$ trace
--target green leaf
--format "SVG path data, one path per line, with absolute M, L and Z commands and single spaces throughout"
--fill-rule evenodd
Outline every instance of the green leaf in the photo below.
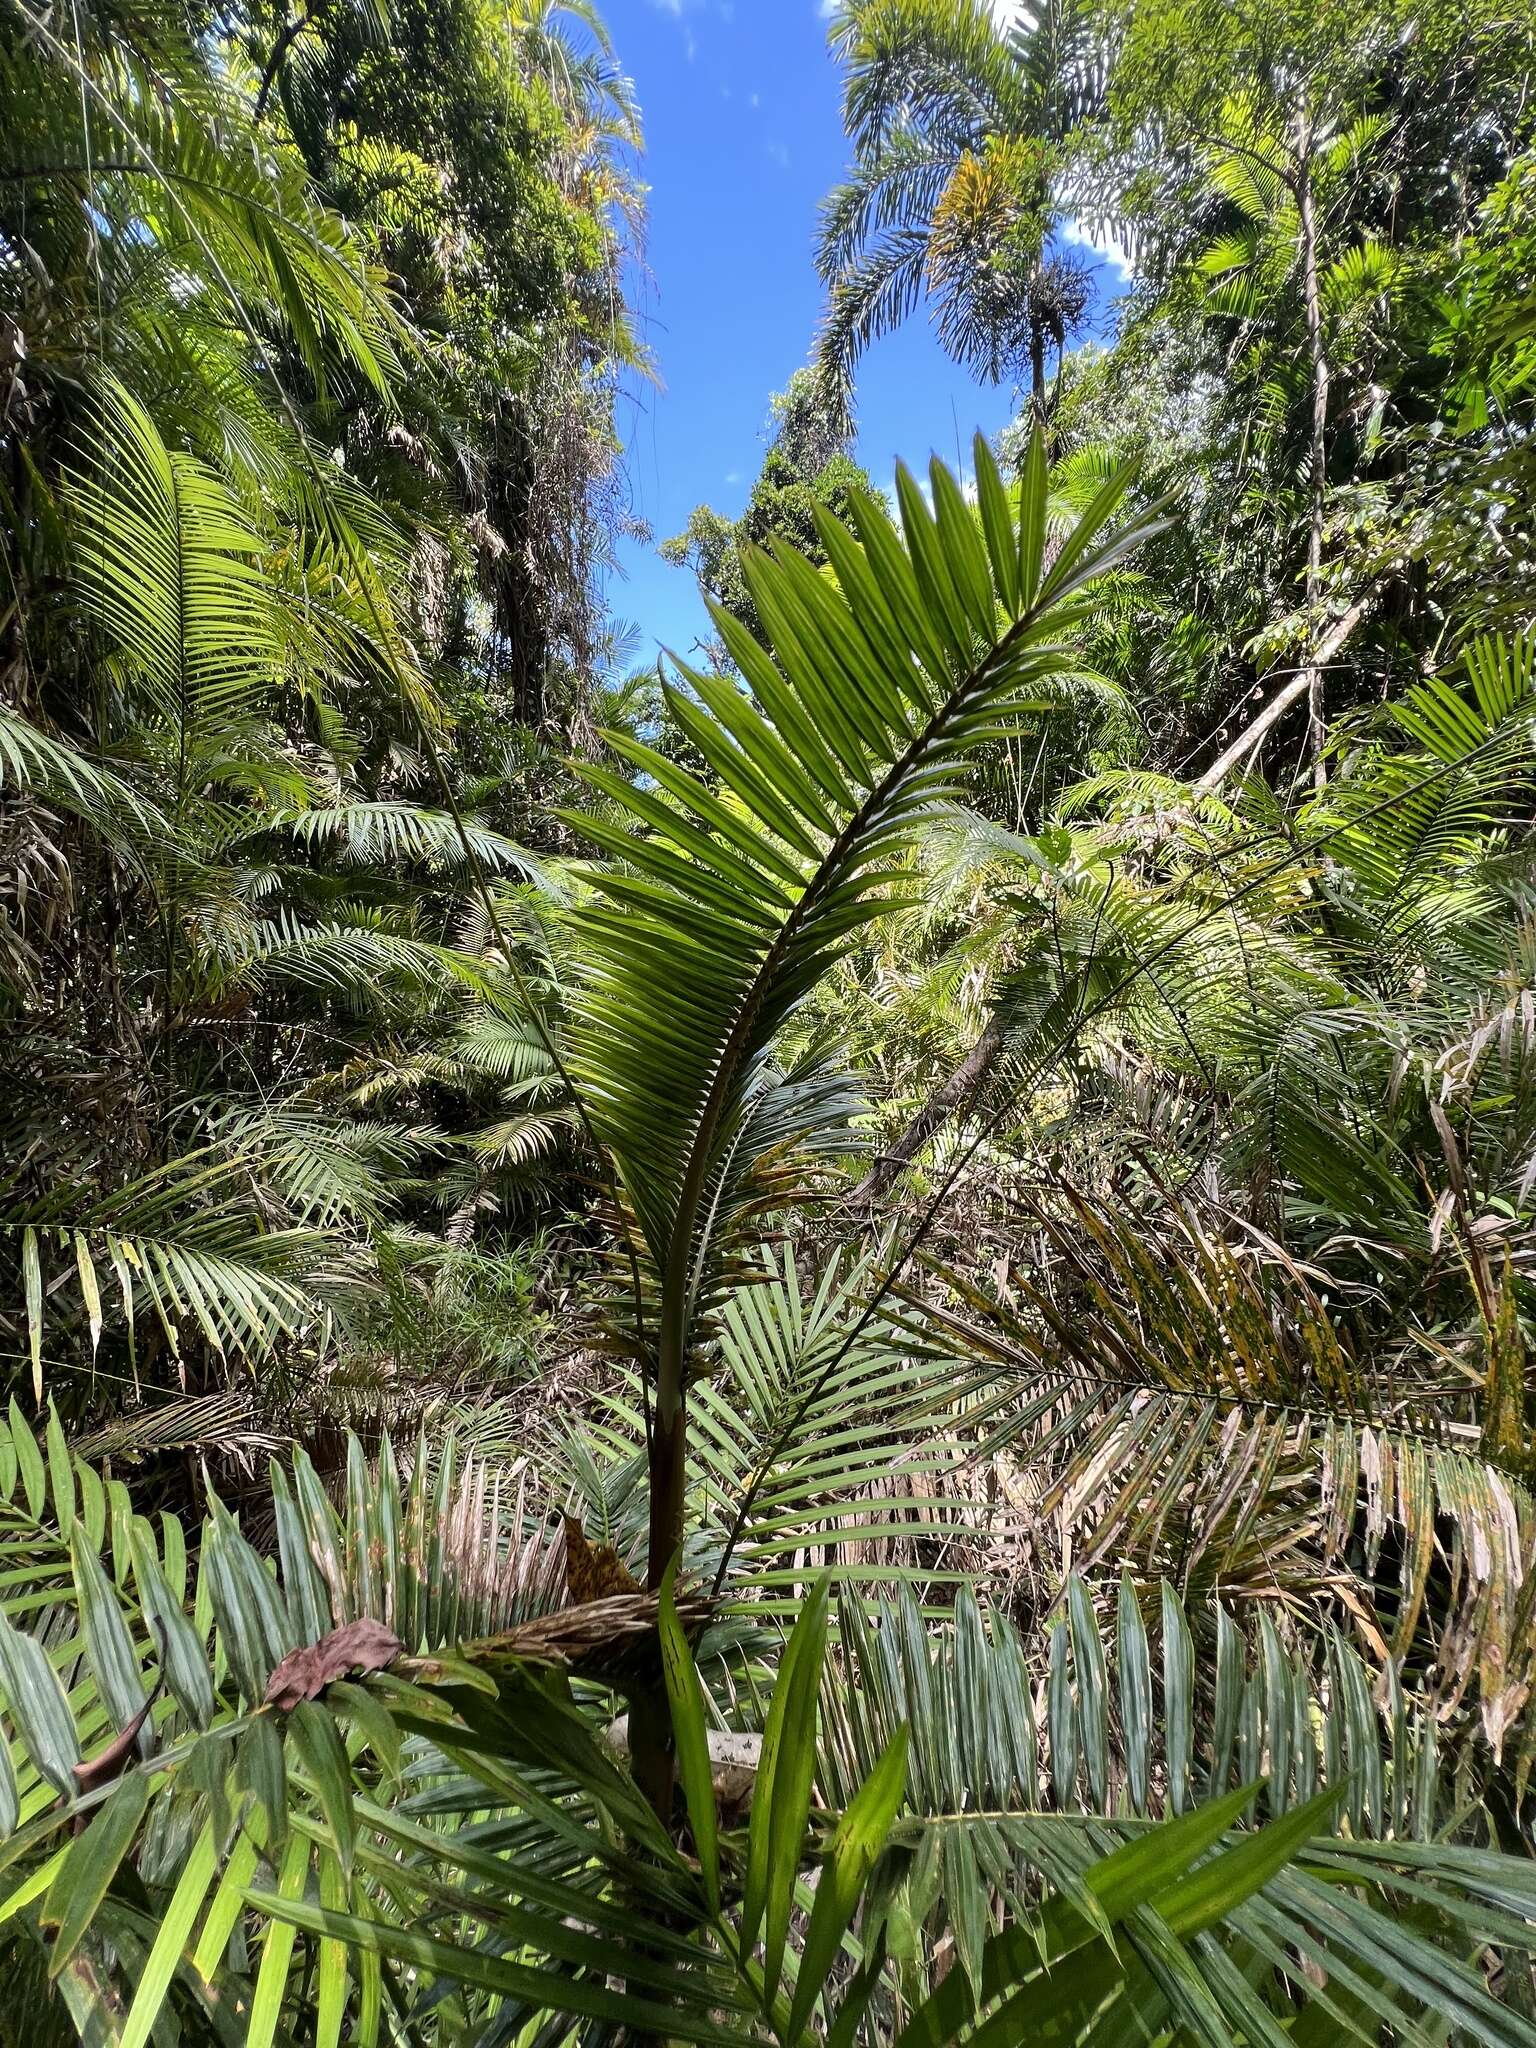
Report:
M 350 1766 L 334 1720 L 327 1707 L 317 1702 L 301 1701 L 292 1713 L 291 1723 L 299 1754 L 312 1776 L 345 1873 L 350 1874 L 356 1832 Z
M 156 1937 L 142 1971 L 123 2030 L 119 2048 L 145 2048 L 214 1877 L 216 1857 L 211 1823 L 201 1830 L 164 1911 Z
M 316 1989 L 316 2008 L 314 2048 L 338 2048 L 344 2019 L 348 1984 L 348 1951 L 345 1944 L 332 1938 L 322 1938 L 319 1943 Z M 349 1885 L 337 1859 L 328 1855 L 321 1855 L 319 1874 L 320 1903 L 323 1910 L 344 1911 L 349 1901 Z
M 75 1500 L 73 1464 L 54 1402 L 50 1399 L 45 1430 L 45 1445 L 55 1521 L 61 1531 L 68 1530 L 75 1513 Z
M 70 1522 L 70 1551 L 73 1579 L 90 1668 L 118 1730 L 127 1727 L 138 1714 L 148 1696 L 141 1677 L 138 1659 L 116 1596 L 94 1550 L 87 1543 L 78 1521 Z M 147 1755 L 153 1738 L 147 1727 L 140 1734 L 139 1747 Z
M 994 579 L 1004 607 L 1010 616 L 1015 616 L 1020 608 L 1020 572 L 1018 539 L 1006 491 L 986 437 L 978 430 L 973 442 L 973 464 L 980 512 Z
M 150 1780 L 146 1773 L 132 1769 L 118 1781 L 105 1805 L 94 1815 L 85 1830 L 73 1840 L 49 1891 L 41 1916 L 58 1930 L 49 1959 L 49 1977 L 56 1980 L 83 1940 L 124 1856 L 133 1846 L 149 1800 Z
M 679 1560 L 675 1559 L 666 1572 L 660 1591 L 658 1622 L 666 1687 L 671 1710 L 678 1766 L 710 1910 L 717 1915 L 720 1909 L 720 1877 L 717 1814 L 700 1683 L 677 1613 L 673 1589 Z
M 9 1404 L 9 1421 L 11 1440 L 16 1457 L 25 1495 L 28 1512 L 35 1522 L 43 1519 L 48 1497 L 45 1467 L 34 1436 L 12 1395 Z
M 202 1642 L 166 1580 L 145 1529 L 135 1521 L 128 1535 L 135 1582 L 149 1632 L 157 1644 L 168 1691 L 197 1727 L 207 1728 L 213 1717 L 215 1701 L 209 1661 Z
M 254 1806 L 235 1839 L 208 1910 L 192 1960 L 194 1969 L 205 1984 L 212 1984 L 226 1962 L 230 1937 L 244 1909 L 244 1896 L 255 1875 L 268 1832 L 266 1814 L 260 1806 Z
M 719 786 L 654 752 L 622 743 L 638 780 L 592 765 L 580 771 L 607 802 L 582 828 L 614 861 L 590 871 L 591 894 L 577 909 L 579 971 L 571 990 L 570 1069 L 589 1121 L 637 1221 L 633 1251 L 657 1292 L 656 1407 L 666 1419 L 680 1400 L 710 1312 L 758 1228 L 765 1190 L 853 1115 L 853 1091 L 801 1086 L 772 1070 L 784 1026 L 858 928 L 900 905 L 889 877 L 983 736 L 1008 731 L 1065 663 L 1059 638 L 1082 588 L 1146 526 L 1136 520 L 1106 549 L 1090 521 L 1062 542 L 1048 580 L 1059 610 L 1011 601 L 1043 544 L 1044 486 L 1027 509 L 1034 538 L 1005 548 L 1006 508 L 990 488 L 987 541 L 952 475 L 932 469 L 933 515 L 910 473 L 897 472 L 906 545 L 866 494 L 850 495 L 854 532 L 818 525 L 835 583 L 790 549 L 741 551 L 742 568 L 772 652 L 717 606 L 712 613 L 746 687 L 708 700 L 731 744 L 712 742 L 702 722 L 688 720 Z M 1108 516 L 1115 494 L 1100 492 L 1097 517 Z
M 986 1944 L 978 1999 L 963 1970 L 954 1970 L 915 2012 L 900 2037 L 896 2048 L 945 2048 L 980 2005 L 990 2005 L 1046 1963 L 1060 1989 L 1076 1999 L 1092 1988 L 1094 1972 L 1109 1989 L 1118 1981 L 1122 1968 L 1113 1948 L 1113 1930 L 1146 1903 L 1156 1903 L 1169 1886 L 1210 1850 L 1234 1824 L 1252 1793 L 1247 1787 L 1225 1799 L 1145 1831 L 1088 1866 L 1082 1875 L 1083 1902 L 1060 1895 L 1049 1899 L 1037 1923 L 1008 1927 Z M 1063 1976 L 1062 1963 L 1076 1951 L 1086 1954 L 1088 1975 Z M 1020 2026 L 1019 2011 L 1009 2006 L 1008 2025 Z M 1010 2037 L 1004 2029 L 992 2036 L 1001 2043 Z
M 30 1636 L 16 1630 L 0 1610 L 0 1679 L 15 1725 L 40 1773 L 61 1793 L 72 1798 L 76 1788 L 74 1769 L 80 1754 L 74 1720 L 61 1685 L 41 1646 Z
M 274 1917 L 267 1928 L 243 2048 L 272 2048 L 280 2018 L 297 1928 L 291 1920 Z M 279 1873 L 277 1900 L 289 1906 L 302 1896 L 309 1865 L 310 1844 L 296 1831 L 289 1838 Z
M 248 1902 L 253 1908 L 307 1932 L 344 1942 L 351 1951 L 383 1956 L 421 1972 L 426 1979 L 481 1987 L 539 2010 L 593 2018 L 647 2036 L 705 2044 L 703 2048 L 741 2048 L 741 2032 L 723 2027 L 709 2013 L 709 1979 L 679 1975 L 676 2000 L 666 2003 L 635 1999 L 589 1978 L 567 1976 L 502 1959 L 479 1948 L 457 1947 L 410 1928 L 384 1924 L 363 1915 L 332 1913 L 295 1898 L 252 1891 Z M 623 1948 L 615 1948 L 615 1974 L 623 1975 Z M 690 1990 L 703 2009 L 691 2009 L 684 2001 Z
M 1032 607 L 1037 600 L 1046 540 L 1047 462 L 1043 430 L 1037 425 L 1032 431 L 1020 479 L 1019 548 L 1020 567 L 1019 582 L 1021 607 Z
M 3 1729 L 0 1729 L 0 1845 L 7 1841 L 15 1829 L 19 1816 L 19 1797 L 8 1743 L 5 1738 Z
M 904 1724 L 891 1739 L 872 1773 L 866 1779 L 836 1825 L 824 1864 L 802 1954 L 791 2009 L 789 2035 L 800 2034 L 827 1980 L 845 1934 L 851 1927 L 868 1879 L 883 1848 L 905 1791 L 908 1731 Z
M 825 1576 L 817 1581 L 792 1632 L 779 1672 L 766 1724 L 749 1825 L 748 1864 L 742 1911 L 742 1944 L 750 1948 L 764 1925 L 765 1998 L 771 2000 L 777 1989 L 798 1867 L 803 1853 L 815 1759 L 817 1701 L 824 1655 L 830 1583 Z
M 239 1741 L 236 1753 L 236 1781 L 250 1793 L 266 1817 L 269 1846 L 275 1854 L 285 1842 L 288 1825 L 288 1793 L 283 1738 L 270 1711 L 254 1714 Z
M 1080 1575 L 1074 1572 L 1069 1579 L 1068 1601 L 1077 1689 L 1079 1724 L 1091 1795 L 1096 1807 L 1104 1807 L 1108 1786 L 1108 1733 L 1107 1684 L 1104 1652 L 1090 1593 Z
M 1058 1805 L 1066 1807 L 1074 1800 L 1078 1760 L 1077 1713 L 1069 1665 L 1069 1632 L 1066 1622 L 1058 1621 L 1051 1625 L 1049 1640 L 1049 1665 L 1047 1685 L 1047 1713 L 1052 1791 Z
M 1143 1815 L 1147 1810 L 1151 1770 L 1152 1680 L 1147 1632 L 1129 1573 L 1122 1574 L 1118 1611 L 1118 1667 L 1120 1700 L 1128 1780 L 1133 1811 Z
M 372 1751 L 378 1762 L 397 1786 L 400 1781 L 401 1757 L 401 1738 L 399 1729 L 384 1703 L 364 1686 L 341 1680 L 332 1682 L 326 1689 L 326 1703 L 333 1713 L 345 1716 L 356 1734 Z
M 1164 1719 L 1169 1808 L 1174 1815 L 1182 1813 L 1186 1801 L 1192 1756 L 1194 1667 L 1193 1646 L 1182 1604 L 1172 1586 L 1165 1581 L 1160 1589 L 1163 1632 Z
M 1341 1803 L 1344 1787 L 1329 1788 L 1242 1839 L 1238 1844 L 1168 1887 L 1158 1902 L 1160 1914 L 1173 1932 L 1188 1937 L 1217 1924 L 1293 1860 L 1299 1848 L 1314 1838 Z

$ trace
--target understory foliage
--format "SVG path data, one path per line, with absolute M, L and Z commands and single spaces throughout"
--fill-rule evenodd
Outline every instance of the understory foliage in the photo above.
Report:
M 1501 10 L 1048 3 L 1009 23 L 980 0 L 848 0 L 830 18 L 854 164 L 825 214 L 823 336 L 776 405 L 764 472 L 739 522 L 701 508 L 671 550 L 706 586 L 710 641 L 633 677 L 596 593 L 618 515 L 615 395 L 645 365 L 622 306 L 641 217 L 638 110 L 587 4 L 175 12 L 0 5 L 0 1313 L 8 1363 L 0 1458 L 0 2042 L 552 2048 L 650 2040 L 729 2044 L 1536 2043 L 1536 1481 L 1529 1370 L 1536 1172 L 1536 627 L 1528 590 L 1532 365 L 1527 32 Z M 879 494 L 852 456 L 855 360 L 925 296 L 954 355 L 1023 388 L 1017 426 Z M 1072 251 L 1093 227 L 1138 265 L 1104 346 L 1067 352 L 1100 287 Z

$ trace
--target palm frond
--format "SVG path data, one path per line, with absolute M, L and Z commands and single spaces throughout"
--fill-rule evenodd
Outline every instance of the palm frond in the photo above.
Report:
M 258 568 L 259 538 L 226 485 L 197 459 L 168 450 L 144 407 L 125 389 L 109 382 L 102 389 L 92 436 L 91 467 L 76 473 L 70 487 L 77 523 L 74 559 L 85 605 L 126 660 L 133 685 L 167 726 L 188 730 L 269 702 L 282 678 L 283 639 L 270 591 Z
M 1344 1626 L 1380 1669 L 1396 1659 L 1403 1684 L 1437 1717 L 1456 1722 L 1475 1682 L 1481 1732 L 1496 1757 L 1523 1704 L 1536 1647 L 1525 1609 L 1536 1509 L 1525 1481 L 1485 1448 L 1482 1419 L 1427 1345 L 1395 1358 L 1390 1376 L 1353 1355 L 1312 1278 L 1274 1246 L 1254 1239 L 1246 1256 L 1209 1231 L 1189 1207 L 1164 1204 L 1156 1232 L 1077 1197 L 1062 1210 L 1036 1209 L 1049 1282 L 1012 1274 L 1006 1307 L 948 1273 L 970 1304 L 965 1314 L 927 1303 L 926 1314 L 958 1343 L 1015 1368 L 1025 1389 L 1010 1420 L 994 1424 L 993 1449 L 1013 1439 L 1005 1462 L 1036 1597 L 1054 1598 L 1063 1555 L 1087 1570 L 1120 1558 L 1148 1577 L 1172 1571 L 1184 1589 L 1224 1588 L 1227 1598 L 1287 1612 L 1301 1629 Z
M 835 589 L 791 549 L 747 558 L 746 570 L 775 658 L 718 607 L 715 621 L 752 692 L 685 670 L 698 703 L 669 688 L 669 707 L 719 779 L 721 794 L 655 751 L 615 733 L 609 743 L 655 784 L 655 794 L 596 767 L 583 771 L 619 814 L 612 822 L 583 819 L 583 829 L 624 865 L 593 872 L 594 899 L 574 914 L 583 945 L 570 1064 L 596 1134 L 609 1151 L 659 1280 L 657 1369 L 661 1417 L 671 1428 L 702 1323 L 720 1289 L 733 1232 L 755 1207 L 741 1139 L 777 1033 L 847 936 L 893 907 L 884 867 L 934 802 L 952 796 L 963 750 L 1038 706 L 1042 689 L 1072 658 L 1061 642 L 1075 596 L 1118 561 L 1153 522 L 1144 516 L 1107 541 L 1102 532 L 1130 479 L 1115 480 L 1044 570 L 1044 458 L 1031 461 L 1017 519 L 983 440 L 975 456 L 985 518 L 978 527 L 948 471 L 934 463 L 932 513 L 909 473 L 898 478 L 907 546 L 873 502 L 857 503 L 860 544 L 829 516 L 817 524 L 838 582 Z M 796 1137 L 794 1116 L 774 1122 L 771 1158 Z
M 848 1682 L 825 1688 L 823 1767 L 834 1803 L 883 1750 L 894 1727 L 907 1726 L 908 1815 L 897 1820 L 886 1886 L 903 1923 L 948 1931 L 957 1963 L 935 2009 L 984 2007 L 997 1996 L 996 1947 L 985 1940 L 999 1910 L 1025 1923 L 1043 1884 L 1081 1902 L 1096 1857 L 1142 1839 L 1143 1816 L 1211 1813 L 1218 1832 L 1247 1807 L 1312 1837 L 1299 1864 L 1226 1912 L 1219 1942 L 1193 1943 L 1186 1970 L 1167 1972 L 1133 1920 L 1126 1933 L 1147 1974 L 1142 2019 L 1189 2025 L 1200 2012 L 1220 2040 L 1236 2022 L 1234 1960 L 1248 1957 L 1247 2024 L 1276 2025 L 1310 1996 L 1306 1983 L 1358 1984 L 1354 1959 L 1368 1951 L 1391 1960 L 1370 1985 L 1369 2023 L 1411 2027 L 1425 2008 L 1477 2017 L 1501 2039 L 1524 2040 L 1525 2023 L 1492 2000 L 1468 1953 L 1465 1930 L 1490 1906 L 1508 1861 L 1486 1847 L 1446 1843 L 1440 1821 L 1458 1807 L 1454 1779 L 1439 1756 L 1433 1720 L 1407 1710 L 1394 1683 L 1381 1712 L 1367 1671 L 1347 1644 L 1333 1637 L 1317 1671 L 1287 1649 L 1266 1617 L 1252 1646 L 1219 1606 L 1188 1610 L 1166 1583 L 1147 1617 L 1124 1581 L 1107 1630 L 1086 1581 L 1074 1575 L 1045 1640 L 1025 1643 L 998 1613 L 986 1624 L 970 1596 L 961 1597 L 952 1627 L 935 1638 L 909 1596 L 870 1616 L 851 1603 L 843 1610 Z M 1491 1939 L 1523 1948 L 1526 1905 L 1510 1899 L 1487 1925 Z M 1395 1916 L 1410 1897 L 1418 1913 L 1413 1969 L 1392 1934 Z M 1332 1887 L 1364 1878 L 1342 1913 Z M 1350 1834 L 1331 1835 L 1332 1811 L 1344 1807 Z M 1098 1995 L 1130 1996 L 1109 1971 Z

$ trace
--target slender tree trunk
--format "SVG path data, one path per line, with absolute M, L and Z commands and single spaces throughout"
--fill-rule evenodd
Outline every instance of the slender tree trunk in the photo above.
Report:
M 686 1397 L 680 1386 L 674 1395 L 664 1387 L 655 1415 L 651 1455 L 649 1541 L 646 1588 L 657 1592 L 667 1570 L 681 1546 L 683 1536 L 686 1463 Z
M 671 1360 L 672 1371 L 667 1369 L 667 1341 L 662 1335 L 663 1365 L 658 1377 L 658 1399 L 653 1421 L 650 1455 L 650 1497 L 647 1590 L 655 1594 L 682 1545 L 684 1530 L 687 1438 L 687 1416 L 681 1357 Z M 664 1824 L 671 1819 L 675 1778 L 670 1708 L 660 1682 L 651 1691 L 637 1692 L 632 1701 L 630 1743 L 632 1767 L 637 1784 Z
M 1227 774 L 1247 759 L 1291 705 L 1310 690 L 1312 679 L 1337 654 L 1365 614 L 1380 586 L 1374 582 L 1341 616 L 1311 651 L 1309 666 L 1302 668 L 1271 697 L 1261 710 L 1195 782 L 1194 789 L 1203 793 L 1216 789 Z
M 301 11 L 294 17 L 286 21 L 277 36 L 261 78 L 252 115 L 253 122 L 259 124 L 262 120 L 286 55 L 299 36 L 315 19 L 320 9 L 316 7 Z
M 1002 1049 L 1006 1033 L 995 1011 L 965 1059 L 934 1091 L 894 1144 L 881 1154 L 851 1199 L 860 1204 L 878 1199 L 951 1115 L 973 1096 L 990 1071 Z
M 1299 217 L 1304 296 L 1312 388 L 1310 447 L 1310 511 L 1306 591 L 1309 645 L 1322 595 L 1322 560 L 1326 471 L 1326 435 L 1330 385 L 1330 368 L 1324 340 L 1314 199 L 1311 174 L 1314 131 L 1310 115 L 1304 105 L 1298 116 L 1296 194 Z M 1318 788 L 1326 781 L 1323 751 L 1326 728 L 1322 663 L 1312 650 L 1305 669 L 1308 722 L 1307 746 Z
M 1048 408 L 1047 402 L 1045 354 L 1045 330 L 1043 322 L 1032 314 L 1030 321 L 1030 348 L 1033 412 L 1036 423 L 1043 430 L 1046 424 Z

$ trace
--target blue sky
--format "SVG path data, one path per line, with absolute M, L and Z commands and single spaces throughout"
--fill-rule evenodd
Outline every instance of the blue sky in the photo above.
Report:
M 621 412 L 631 510 L 653 531 L 652 543 L 624 542 L 608 594 L 612 613 L 640 630 L 636 660 L 651 660 L 659 643 L 684 653 L 709 624 L 689 573 L 661 562 L 653 543 L 683 529 L 693 505 L 704 500 L 731 516 L 740 513 L 762 461 L 768 401 L 809 354 L 822 298 L 812 262 L 819 202 L 847 164 L 837 70 L 828 54 L 823 0 L 607 0 L 603 10 L 622 65 L 635 82 L 647 132 L 642 174 L 650 189 L 646 271 L 639 293 L 640 320 L 663 382 L 626 400 Z M 995 433 L 1017 410 L 1013 391 L 982 386 L 943 356 L 921 313 L 865 354 L 857 380 L 858 454 L 878 483 L 888 483 L 898 454 L 918 468 L 934 449 L 952 462 L 978 426 Z

